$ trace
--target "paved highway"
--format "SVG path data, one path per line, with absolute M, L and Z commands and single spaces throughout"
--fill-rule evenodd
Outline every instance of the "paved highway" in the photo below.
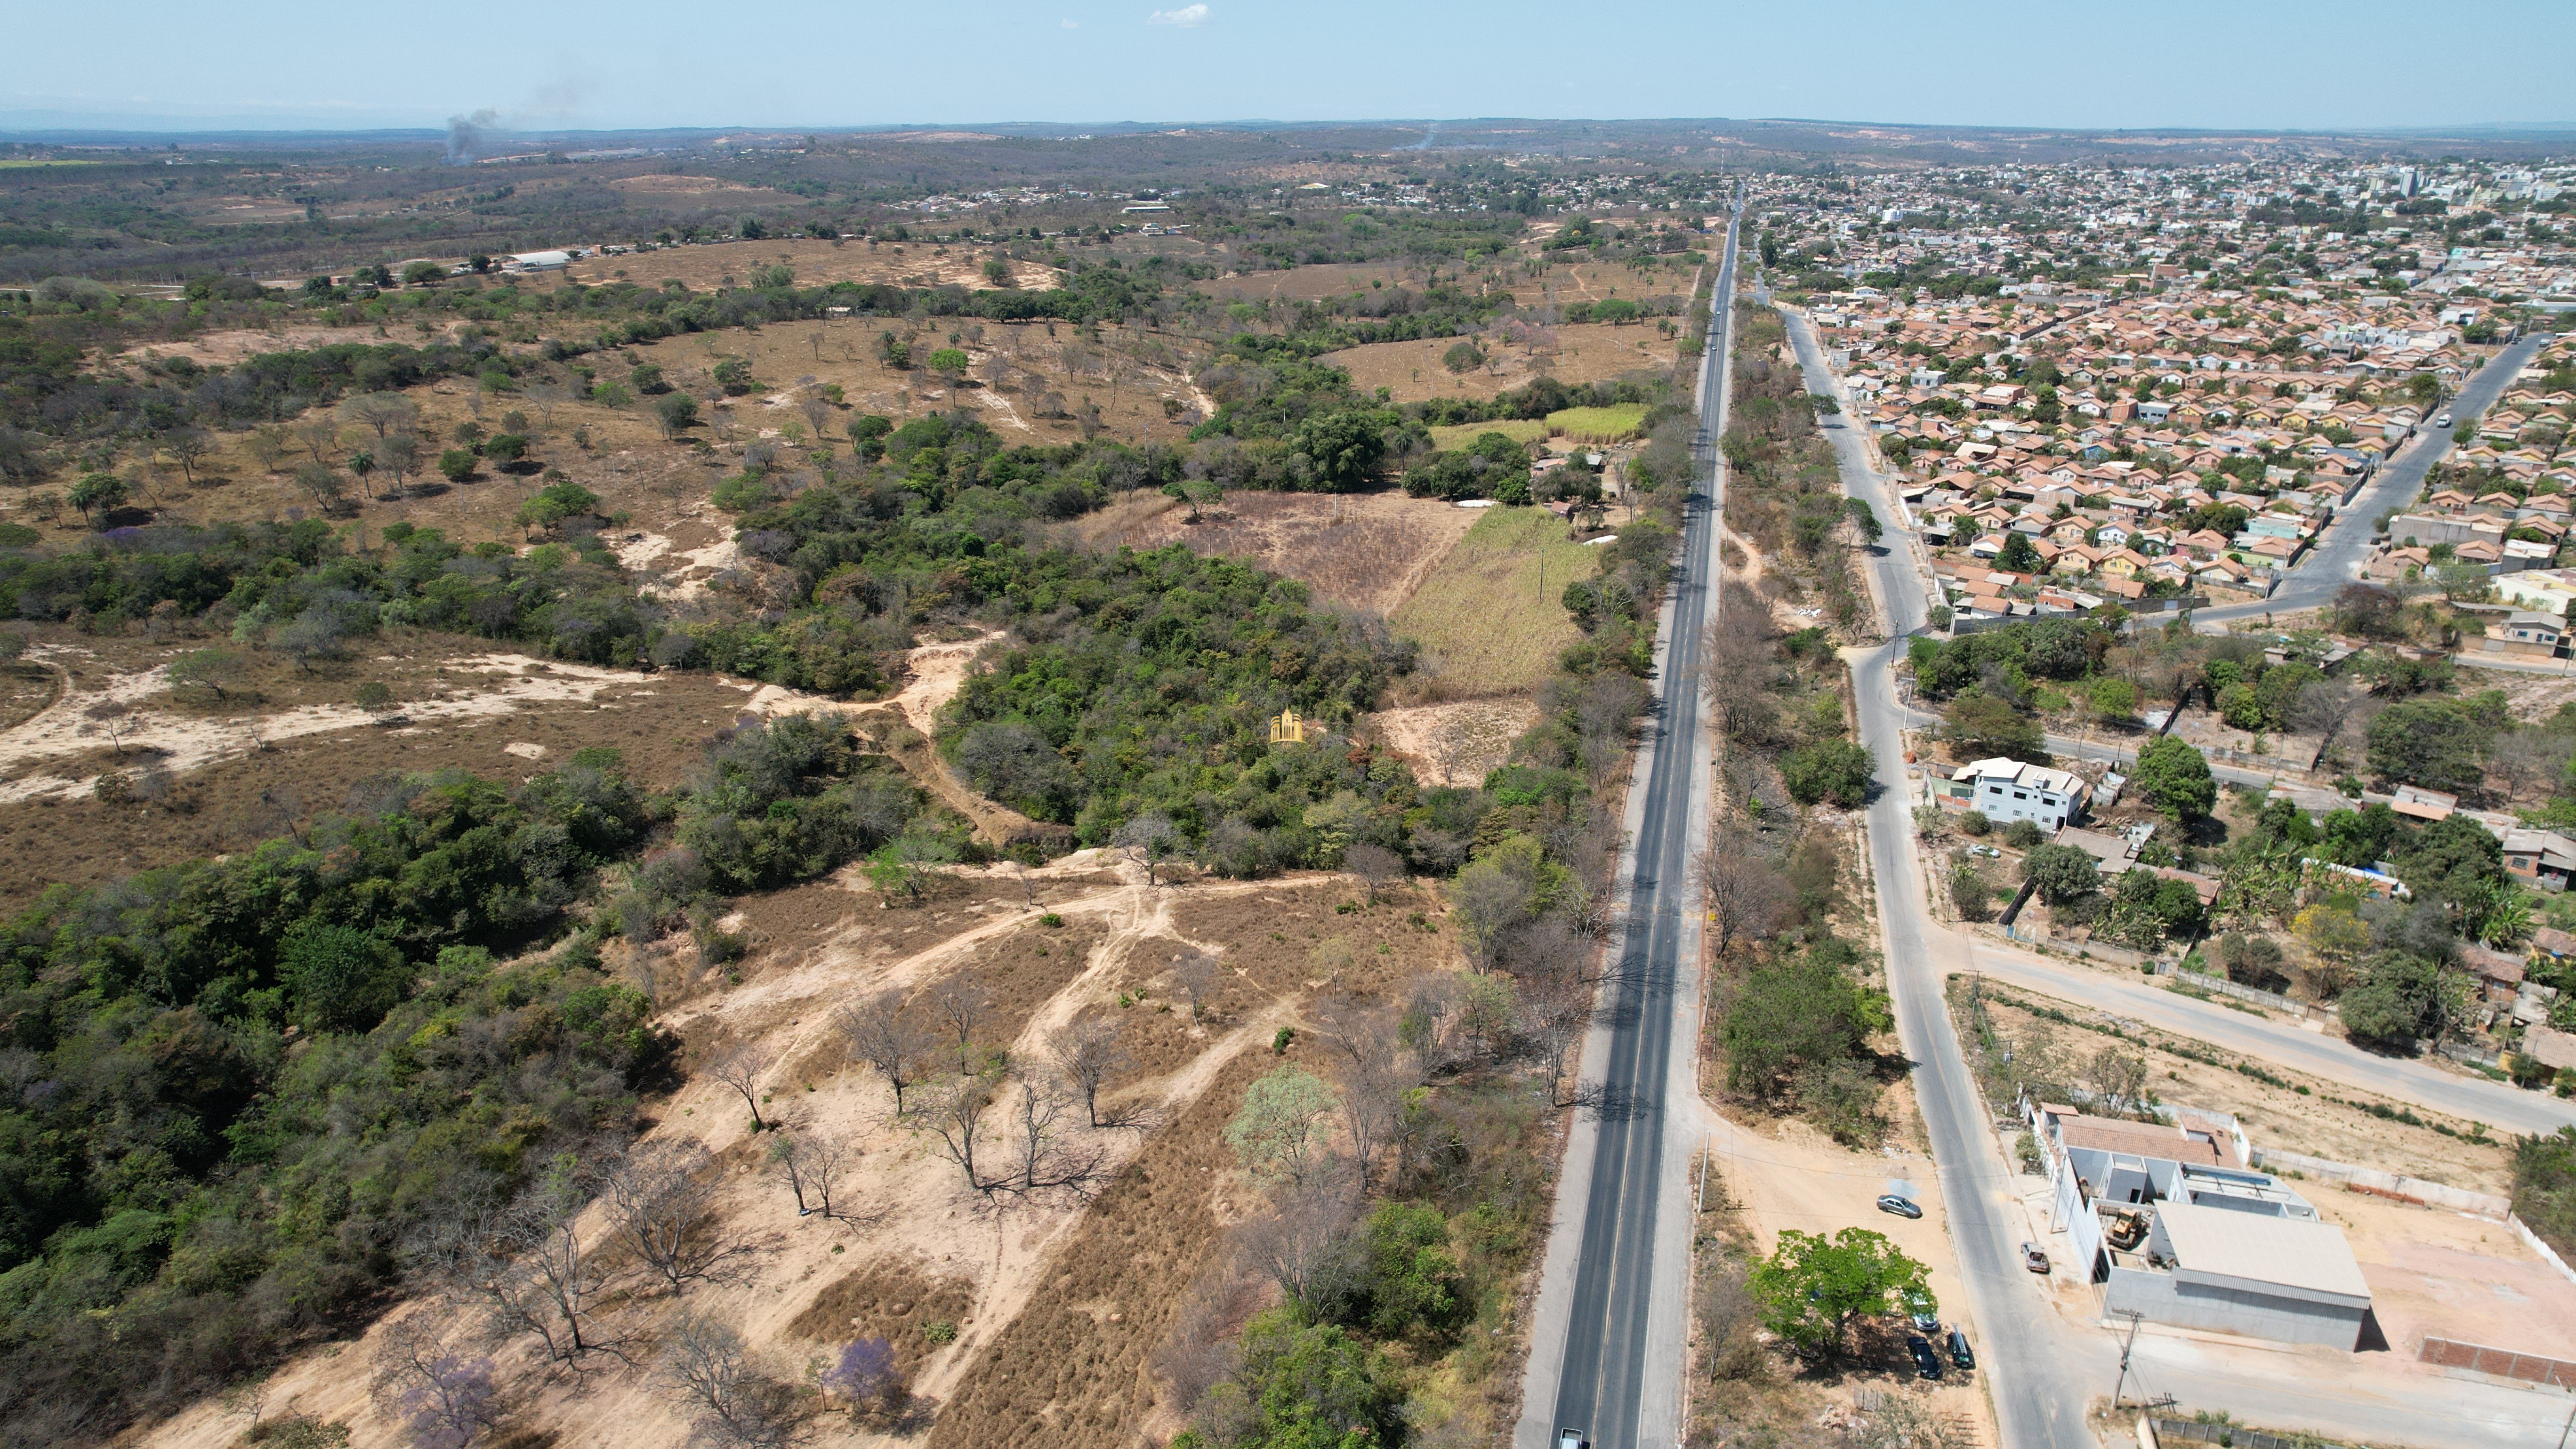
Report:
M 1662 618 L 1657 706 L 1639 755 L 1627 820 L 1631 851 L 1622 871 L 1627 900 L 1620 961 L 1605 1015 L 1585 1044 L 1584 1086 L 1595 1102 L 1569 1144 L 1532 1332 L 1533 1345 L 1516 1445 L 1553 1447 L 1556 1428 L 1577 1428 L 1596 1449 L 1679 1445 L 1692 1225 L 1680 1199 L 1694 1115 L 1667 1112 L 1672 1095 L 1695 1091 L 1696 974 L 1681 967 L 1697 961 L 1699 913 L 1689 896 L 1691 860 L 1706 831 L 1708 752 L 1701 721 L 1699 679 L 1704 628 L 1714 589 L 1716 515 L 1724 497 L 1722 465 L 1707 490 L 1689 500 L 1675 581 Z M 1696 405 L 1709 439 L 1722 432 L 1736 262 L 1736 226 L 1731 220 L 1712 298 L 1712 332 Z

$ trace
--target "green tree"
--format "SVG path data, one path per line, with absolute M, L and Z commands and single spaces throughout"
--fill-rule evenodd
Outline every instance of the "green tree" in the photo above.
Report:
M 1332 1088 L 1320 1078 L 1302 1068 L 1290 1065 L 1277 1068 L 1254 1082 L 1247 1090 L 1242 1107 L 1224 1130 L 1224 1137 L 1256 1180 L 1266 1182 L 1302 1180 L 1316 1166 L 1328 1131 L 1327 1122 L 1340 1103 Z
M 225 699 L 225 686 L 238 683 L 246 670 L 241 656 L 232 651 L 218 648 L 203 648 L 181 655 L 168 665 L 167 675 L 174 688 L 195 688 L 207 690 L 219 701 Z
M 1419 1204 L 1386 1203 L 1374 1209 L 1360 1230 L 1355 1245 L 1360 1266 L 1355 1288 L 1337 1318 L 1386 1338 L 1397 1338 L 1416 1331 L 1443 1332 L 1455 1327 L 1468 1301 L 1457 1257 L 1450 1248 L 1447 1221 L 1437 1209 Z
M 2018 574 L 2037 573 L 2041 563 L 2037 550 L 2027 535 L 2014 531 L 2009 532 L 1996 557 L 1995 567 L 2002 571 Z
M 1215 1439 L 1193 1429 L 1175 1440 L 1171 1449 L 1370 1449 L 1403 1444 L 1406 1434 L 1402 1394 L 1392 1369 L 1378 1353 L 1337 1325 L 1303 1323 L 1294 1305 L 1282 1305 L 1254 1317 L 1241 1337 L 1241 1364 L 1234 1378 L 1213 1388 L 1201 1411 L 1201 1421 L 1227 1425 Z
M 2378 778 L 2454 793 L 2474 792 L 2484 783 L 2480 758 L 2488 735 L 2459 700 L 2440 697 L 2422 697 L 2394 702 L 2372 719 L 2367 731 L 2367 764 Z
M 969 356 L 963 349 L 949 347 L 933 350 L 928 359 L 928 366 L 953 386 L 965 375 L 969 366 Z
M 412 972 L 399 950 L 389 939 L 351 927 L 307 922 L 287 934 L 279 951 L 279 974 L 299 1019 L 308 1031 L 362 1032 L 372 1027 L 408 993 Z
M 2376 954 L 2365 964 L 2363 982 L 2345 993 L 2338 1004 L 2339 1018 L 2349 1038 L 2385 1048 L 2408 1049 L 2417 1037 L 2435 1034 L 2439 1028 L 2440 980 L 2443 973 L 2439 963 L 2417 953 L 2391 949 Z
M 2023 877 L 2034 884 L 2035 893 L 2049 906 L 2062 905 L 2099 889 L 2101 880 L 2098 863 L 2090 853 L 2071 845 L 2043 844 L 2030 849 L 2023 862 Z
M 127 484 L 113 473 L 94 471 L 82 475 L 68 491 L 68 501 L 91 519 L 94 527 L 104 527 L 104 517 L 126 501 L 128 494 Z
M 1962 691 L 1952 702 L 1942 735 L 1964 754 L 1982 757 L 2030 758 L 2042 753 L 2044 739 L 2040 724 L 2005 699 L 1974 688 Z
M 1857 742 L 1839 738 L 1818 740 L 1790 752 L 1779 760 L 1783 779 L 1792 797 L 1804 805 L 1828 802 L 1845 809 L 1864 806 L 1873 779 L 1874 763 L 1868 750 Z
M 2130 786 L 2161 812 L 2178 822 L 2207 815 L 2216 802 L 2216 784 L 2204 756 L 2194 747 L 2170 736 L 2159 737 L 2139 752 Z
M 438 471 L 452 483 L 462 483 L 474 475 L 479 459 L 474 452 L 465 448 L 450 448 L 442 452 L 437 461 Z
M 655 405 L 655 416 L 665 440 L 674 439 L 683 431 L 698 424 L 698 401 L 687 393 L 671 392 Z
M 1851 1324 L 1860 1319 L 1892 1313 L 1915 1303 L 1934 1305 L 1926 1267 L 1903 1253 L 1877 1231 L 1845 1227 L 1831 1238 L 1792 1229 L 1781 1231 L 1775 1253 L 1754 1268 L 1748 1284 L 1765 1305 L 1764 1326 L 1805 1357 L 1824 1357 L 1842 1350 Z
M 1851 954 L 1847 943 L 1831 940 L 1802 954 L 1774 958 L 1753 966 L 1737 990 L 1720 1024 L 1720 1042 L 1727 1055 L 1729 1090 L 1767 1099 L 1794 1085 L 1802 1070 L 1847 1062 L 1863 1054 L 1870 1034 L 1888 1024 L 1884 997 L 1859 984 L 1842 958 Z

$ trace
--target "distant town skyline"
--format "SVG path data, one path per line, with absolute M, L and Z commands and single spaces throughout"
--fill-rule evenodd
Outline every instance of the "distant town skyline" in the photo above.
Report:
M 1217 0 L 1181 5 L 1012 0 L 961 9 L 793 0 L 747 13 L 643 0 L 608 9 L 359 21 L 343 6 L 280 0 L 214 7 L 148 0 L 119 9 L 120 43 L 102 45 L 95 11 L 34 7 L 12 22 L 15 84 L 0 86 L 0 132 L 56 128 L 345 130 L 431 126 L 483 112 L 501 129 L 872 126 L 937 123 L 1309 121 L 1511 116 L 1545 119 L 1818 117 L 1893 124 L 2092 129 L 2355 130 L 2576 124 L 2563 58 L 2576 50 L 2576 6 L 2539 0 L 2478 0 L 2433 11 L 2376 0 L 2300 0 L 2256 6 L 2198 1 L 2087 12 L 2017 0 L 1937 6 L 1865 0 L 1832 9 L 1672 3 L 1585 14 L 1523 0 L 1407 8 L 1329 0 Z

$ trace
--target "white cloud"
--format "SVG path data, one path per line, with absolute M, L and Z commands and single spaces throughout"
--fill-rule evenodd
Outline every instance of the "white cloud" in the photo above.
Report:
M 1071 30 L 1080 28 L 1077 22 L 1069 18 L 1060 20 L 1060 29 Z
M 1148 17 L 1147 24 L 1194 28 L 1207 22 L 1210 16 L 1209 5 L 1202 3 L 1194 3 L 1178 9 L 1153 11 Z

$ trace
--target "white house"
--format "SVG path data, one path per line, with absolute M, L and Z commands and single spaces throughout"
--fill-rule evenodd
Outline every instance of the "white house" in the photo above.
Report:
M 2028 820 L 2051 832 L 2080 820 L 2090 789 L 2084 780 L 2068 772 L 1997 757 L 1962 766 L 1952 776 L 1947 797 L 1960 808 L 1977 810 L 1996 822 Z

